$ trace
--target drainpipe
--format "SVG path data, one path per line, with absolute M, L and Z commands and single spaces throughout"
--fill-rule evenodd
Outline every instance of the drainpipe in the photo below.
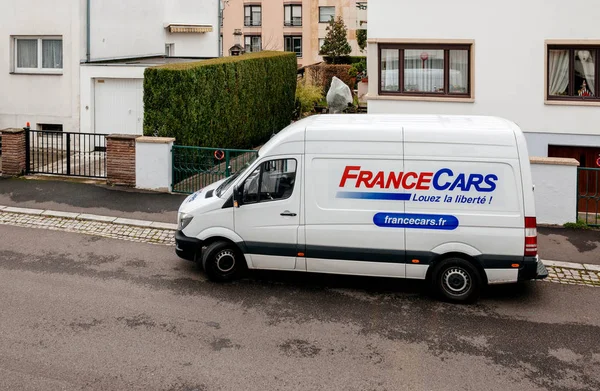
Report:
M 222 6 L 223 4 L 223 9 L 225 5 L 222 0 L 218 0 L 218 20 L 217 24 L 218 40 L 217 57 L 221 57 L 221 22 L 223 17 L 223 13 Z
M 90 46 L 91 48 L 90 41 L 90 16 L 91 12 L 90 7 L 91 0 L 87 0 L 86 13 L 86 62 L 90 62 Z

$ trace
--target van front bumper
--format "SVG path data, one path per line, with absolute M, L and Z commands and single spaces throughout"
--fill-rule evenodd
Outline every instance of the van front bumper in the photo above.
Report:
M 180 258 L 185 259 L 191 261 L 195 261 L 198 259 L 200 259 L 202 247 L 202 241 L 198 239 L 185 236 L 181 230 L 178 230 L 175 235 L 176 249 L 176 253 Z
M 522 266 L 519 270 L 518 276 L 518 280 L 521 281 L 525 280 L 542 279 L 548 277 L 548 272 L 541 260 L 537 257 L 524 257 Z

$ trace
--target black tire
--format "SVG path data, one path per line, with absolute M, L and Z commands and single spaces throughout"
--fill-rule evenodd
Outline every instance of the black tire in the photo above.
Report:
M 233 245 L 224 241 L 220 241 L 210 244 L 203 252 L 202 263 L 202 267 L 210 280 L 217 282 L 227 282 L 237 279 L 242 275 L 246 268 L 245 260 L 239 250 Z
M 436 265 L 432 277 L 433 288 L 436 294 L 441 298 L 447 301 L 458 303 L 473 303 L 479 298 L 482 282 L 480 273 L 474 265 L 467 261 L 461 258 L 447 258 Z

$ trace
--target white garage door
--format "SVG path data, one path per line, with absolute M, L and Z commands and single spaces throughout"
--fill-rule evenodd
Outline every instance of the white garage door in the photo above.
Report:
M 114 134 L 143 134 L 143 79 L 95 79 L 94 82 L 95 99 L 94 103 L 95 133 Z

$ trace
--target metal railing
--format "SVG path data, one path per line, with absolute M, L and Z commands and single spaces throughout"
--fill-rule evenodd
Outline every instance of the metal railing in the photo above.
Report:
M 261 25 L 261 18 L 253 18 L 249 16 L 245 16 L 244 19 L 244 26 L 247 27 L 260 27 Z
M 284 26 L 289 27 L 297 27 L 302 26 L 302 17 L 293 17 L 290 19 L 286 19 L 284 22 Z
M 579 167 L 577 174 L 577 219 L 584 222 L 590 226 L 600 226 L 600 168 L 593 168 Z
M 172 149 L 173 169 L 173 176 L 172 190 L 173 192 L 190 194 L 210 184 L 225 178 L 244 168 L 254 160 L 258 155 L 258 151 L 254 150 L 226 149 L 180 146 L 175 145 Z
M 106 178 L 106 135 L 102 134 L 50 131 L 42 131 L 26 129 L 26 167 L 27 173 L 49 174 L 86 177 Z

